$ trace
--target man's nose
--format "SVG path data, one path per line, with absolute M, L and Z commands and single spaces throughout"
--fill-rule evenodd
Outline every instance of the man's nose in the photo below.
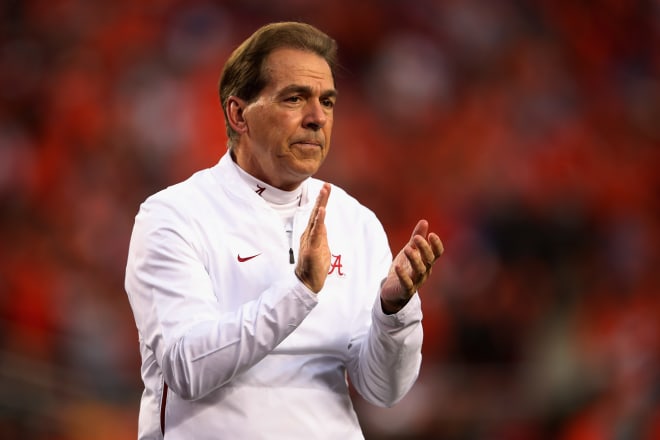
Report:
M 316 131 L 323 127 L 327 123 L 328 116 L 325 109 L 320 102 L 311 100 L 306 107 L 306 111 L 303 122 L 303 126 Z

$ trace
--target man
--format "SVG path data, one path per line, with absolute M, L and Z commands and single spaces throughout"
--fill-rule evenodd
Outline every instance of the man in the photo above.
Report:
M 220 82 L 220 95 L 227 125 L 229 150 L 216 165 L 145 200 L 137 214 L 127 262 L 126 288 L 138 329 L 145 388 L 140 406 L 139 439 L 363 439 L 349 395 L 347 379 L 366 400 L 387 407 L 399 401 L 412 386 L 420 369 L 422 335 L 420 302 L 417 292 L 443 250 L 441 241 L 422 219 L 416 226 L 410 241 L 393 260 L 384 231 L 374 214 L 342 190 L 313 178 L 329 151 L 336 93 L 334 77 L 336 42 L 315 28 L 302 23 L 278 23 L 264 26 L 239 46 L 227 61 Z

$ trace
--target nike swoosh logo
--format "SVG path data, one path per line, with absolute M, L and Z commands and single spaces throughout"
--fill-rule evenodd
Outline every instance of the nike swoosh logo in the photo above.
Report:
M 245 262 L 254 258 L 262 254 L 260 253 L 258 254 L 257 254 L 245 257 L 241 257 L 239 253 L 237 256 L 238 263 L 239 262 Z

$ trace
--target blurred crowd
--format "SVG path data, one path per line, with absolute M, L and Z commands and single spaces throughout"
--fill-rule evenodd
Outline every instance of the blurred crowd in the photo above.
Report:
M 128 239 L 139 203 L 150 194 L 216 162 L 226 149 L 224 122 L 217 95 L 217 77 L 231 49 L 259 26 L 271 21 L 304 20 L 337 38 L 340 48 L 339 94 L 332 151 L 318 176 L 343 186 L 380 216 L 394 249 L 401 248 L 419 215 L 425 217 L 442 236 L 446 250 L 432 283 L 421 292 L 425 314 L 424 363 L 419 381 L 403 402 L 391 409 L 374 409 L 355 395 L 355 403 L 369 440 L 660 440 L 660 3 L 654 0 L 411 0 L 242 0 L 5 0 L 0 5 L 0 435 L 1 439 L 135 439 L 140 383 L 137 335 L 123 286 Z

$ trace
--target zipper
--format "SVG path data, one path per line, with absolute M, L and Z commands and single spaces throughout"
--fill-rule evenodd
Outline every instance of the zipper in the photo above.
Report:
M 290 230 L 286 230 L 289 229 L 285 227 L 285 232 L 288 236 L 289 248 L 289 264 L 295 264 L 295 259 L 293 247 L 293 241 L 294 233 L 296 229 L 296 219 L 298 216 L 299 211 L 300 213 L 300 208 L 303 196 L 301 194 L 298 204 L 298 208 L 294 212 L 290 222 Z
M 165 417 L 167 400 L 168 388 L 167 382 L 166 384 L 164 381 L 161 399 L 160 417 L 160 421 L 161 433 L 164 437 L 165 433 Z
M 291 225 L 291 229 L 287 228 L 285 228 L 285 233 L 287 236 L 287 238 L 289 246 L 288 254 L 289 260 L 289 264 L 294 264 L 295 262 L 293 247 L 293 225 L 292 223 Z M 292 222 L 293 223 L 293 219 Z
M 295 264 L 295 259 L 293 247 L 293 240 L 296 222 L 296 219 L 299 207 L 294 213 L 291 219 L 290 226 L 290 230 L 286 231 L 288 237 L 289 247 L 289 264 Z

